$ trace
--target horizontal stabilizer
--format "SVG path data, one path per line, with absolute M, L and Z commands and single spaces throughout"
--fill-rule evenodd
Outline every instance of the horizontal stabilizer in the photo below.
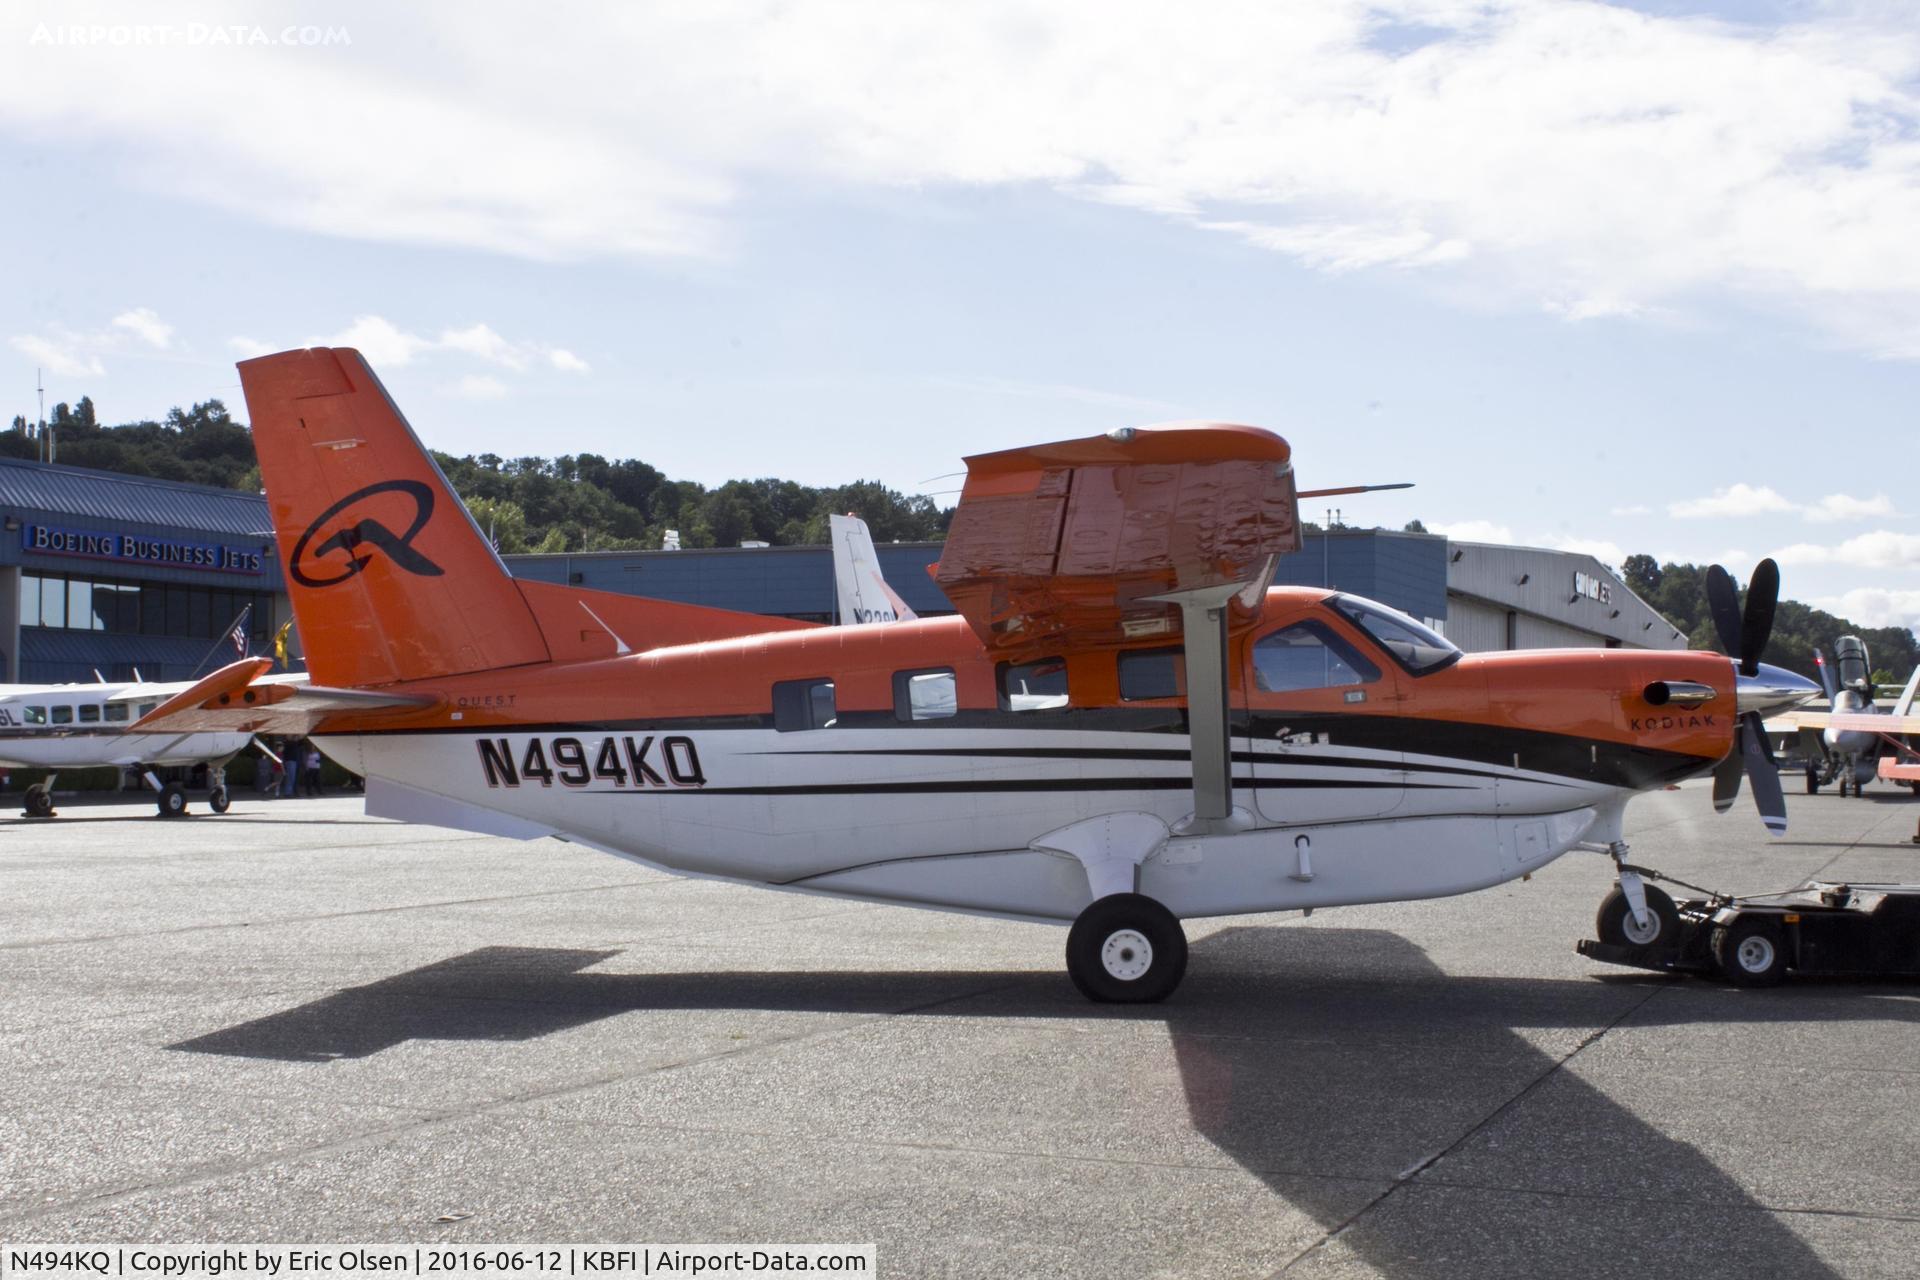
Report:
M 329 688 L 284 678 L 267 677 L 274 660 L 262 657 L 241 660 L 224 667 L 166 701 L 131 726 L 133 731 L 185 733 L 209 731 L 304 735 L 312 732 L 323 718 L 339 712 L 365 712 L 431 705 L 437 699 L 352 689 Z

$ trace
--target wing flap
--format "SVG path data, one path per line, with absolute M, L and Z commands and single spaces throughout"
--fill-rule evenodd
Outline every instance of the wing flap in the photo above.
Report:
M 1228 585 L 1247 588 L 1231 608 L 1230 627 L 1237 630 L 1255 621 L 1278 556 L 1300 546 L 1290 448 L 1282 438 L 1257 428 L 1220 424 L 1174 424 L 971 457 L 965 486 L 934 577 L 995 656 L 1014 657 L 1114 646 L 1149 636 L 1176 636 L 1181 628 L 1179 607 L 1163 597 Z
M 432 705 L 436 698 L 263 680 L 274 664 L 272 658 L 247 658 L 228 665 L 167 700 L 129 727 L 134 731 L 184 733 L 208 731 L 266 733 L 303 735 L 312 732 L 326 716 L 339 712 L 364 712 Z

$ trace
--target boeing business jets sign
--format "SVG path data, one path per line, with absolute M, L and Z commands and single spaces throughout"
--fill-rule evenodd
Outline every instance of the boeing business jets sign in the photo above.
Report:
M 1611 584 L 1603 578 L 1582 572 L 1578 572 L 1573 575 L 1573 590 L 1576 596 L 1582 596 L 1603 604 L 1611 604 Z
M 22 551 L 181 568 L 257 575 L 263 572 L 263 557 L 259 549 L 129 534 L 69 529 L 32 523 L 22 529 Z

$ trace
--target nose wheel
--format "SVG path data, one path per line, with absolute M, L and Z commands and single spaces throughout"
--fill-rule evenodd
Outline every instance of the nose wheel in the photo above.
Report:
M 1067 969 L 1075 987 L 1090 1000 L 1102 1003 L 1152 1003 L 1164 999 L 1176 989 L 1184 974 L 1188 953 L 1187 940 L 1178 918 L 1158 902 L 1141 894 L 1123 893 L 1101 897 L 1083 911 L 1070 930 L 1066 950 Z

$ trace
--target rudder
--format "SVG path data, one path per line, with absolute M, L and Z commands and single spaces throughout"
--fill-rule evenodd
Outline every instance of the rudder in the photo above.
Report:
M 246 360 L 238 364 L 283 568 L 313 680 L 325 685 L 374 686 L 546 661 L 550 654 L 538 624 L 513 579 L 360 353 L 351 349 L 311 348 Z

